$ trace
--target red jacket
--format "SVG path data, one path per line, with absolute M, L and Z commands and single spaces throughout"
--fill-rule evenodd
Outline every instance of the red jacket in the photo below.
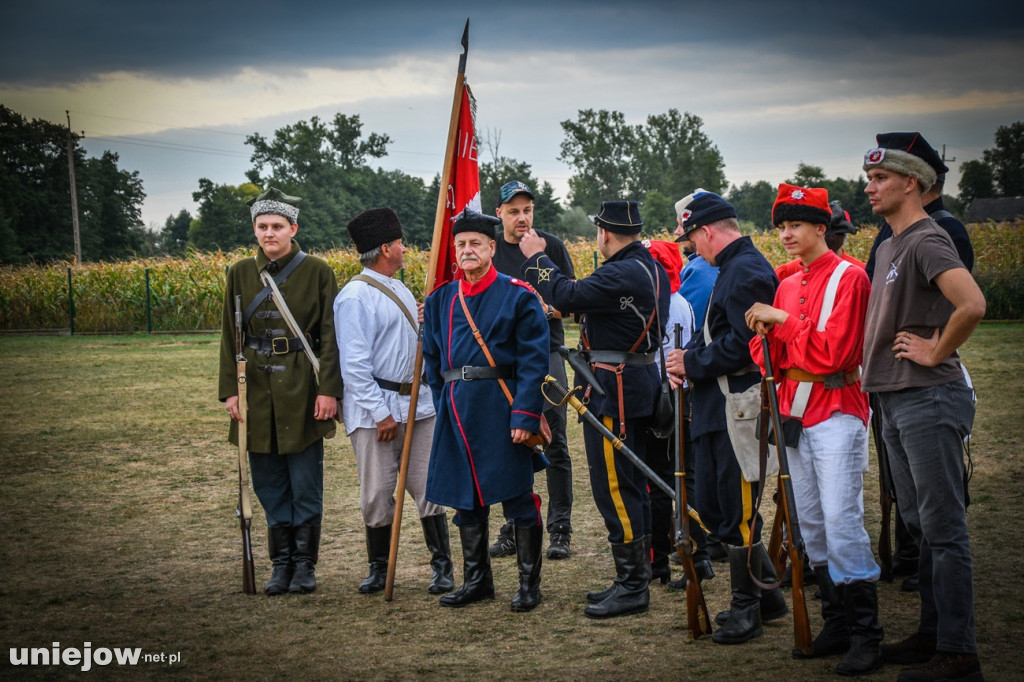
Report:
M 833 252 L 829 251 L 809 265 L 782 281 L 776 293 L 773 306 L 790 314 L 784 325 L 776 325 L 768 334 L 773 366 L 777 377 L 787 368 L 798 368 L 814 374 L 824 375 L 857 369 L 862 361 L 866 309 L 870 291 L 870 284 L 863 268 L 849 267 L 841 277 L 832 312 L 823 332 L 816 329 L 827 283 L 842 259 Z M 825 420 L 836 411 L 860 417 L 867 424 L 869 403 L 858 381 L 841 389 L 826 389 L 822 382 L 814 382 L 802 422 L 805 427 L 812 426 Z M 783 377 L 777 381 L 780 410 L 782 415 L 789 416 L 798 381 Z M 755 335 L 749 343 L 752 358 L 764 372 L 763 352 L 760 337 Z

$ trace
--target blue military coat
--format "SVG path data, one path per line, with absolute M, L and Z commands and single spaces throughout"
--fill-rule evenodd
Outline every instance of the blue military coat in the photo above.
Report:
M 715 256 L 719 271 L 706 313 L 712 344 L 706 345 L 702 328 L 697 330 L 687 345 L 684 362 L 691 389 L 692 409 L 691 437 L 695 438 L 710 432 L 727 430 L 725 400 L 717 381 L 718 376 L 726 375 L 730 392 L 741 392 L 760 381 L 761 375 L 750 355 L 749 342 L 755 333 L 746 325 L 745 313 L 756 301 L 771 305 L 779 282 L 770 264 L 753 244 L 750 237 L 744 236 L 727 245 Z
M 511 442 L 510 431 L 515 428 L 538 432 L 544 401 L 540 388 L 549 366 L 548 325 L 538 297 L 527 284 L 498 273 L 494 268 L 477 284 L 462 283 L 467 306 L 497 366 L 513 365 L 516 377 L 504 380 L 515 400 L 511 406 L 496 379 L 444 382 L 442 371 L 465 366 L 486 367 L 489 363 L 473 335 L 458 299 L 459 279 L 435 290 L 425 301 L 423 351 L 425 377 L 431 388 L 437 413 L 426 487 L 427 500 L 462 511 L 511 499 L 532 489 L 534 468 L 531 449 Z
M 545 301 L 564 313 L 582 315 L 581 335 L 593 350 L 628 351 L 642 334 L 655 305 L 654 278 L 657 278 L 659 316 L 634 352 L 645 353 L 658 350 L 667 322 L 671 291 L 664 268 L 654 260 L 649 251 L 639 240 L 624 247 L 607 260 L 590 276 L 578 281 L 571 280 L 543 253 L 533 255 L 523 266 L 523 276 L 533 284 Z M 650 416 L 654 410 L 654 403 L 660 383 L 660 373 L 656 364 L 643 366 L 627 365 L 622 373 L 624 413 L 625 418 Z M 597 414 L 619 418 L 616 376 L 613 372 L 597 369 L 594 376 L 607 394 L 603 399 L 591 393 L 589 408 Z M 577 376 L 575 385 L 585 387 L 581 377 Z

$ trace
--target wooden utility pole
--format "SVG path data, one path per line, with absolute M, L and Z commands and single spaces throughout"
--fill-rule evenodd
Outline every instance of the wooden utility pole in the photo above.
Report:
M 74 138 L 71 128 L 69 111 L 66 110 L 68 125 L 67 152 L 69 171 L 71 201 L 75 257 L 76 263 L 81 263 L 82 259 L 79 222 L 74 162 L 74 148 L 73 144 Z

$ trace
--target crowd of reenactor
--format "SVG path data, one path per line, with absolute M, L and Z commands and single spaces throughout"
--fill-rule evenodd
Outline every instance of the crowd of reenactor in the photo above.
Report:
M 964 227 L 941 207 L 941 182 L 949 168 L 919 133 L 881 133 L 863 160 L 872 211 L 885 221 L 867 267 L 842 249 L 845 236 L 856 229 L 824 189 L 780 184 L 771 217 L 791 262 L 774 270 L 739 227 L 735 207 L 715 193 L 697 189 L 676 203 L 676 243 L 644 240 L 638 202 L 607 200 L 591 218 L 603 264 L 580 280 L 560 239 L 533 227 L 533 190 L 515 179 L 502 186 L 493 215 L 465 209 L 451 225 L 456 275 L 419 302 L 396 276 L 404 264 L 403 226 L 391 208 L 369 209 L 346 226 L 364 269 L 339 292 L 331 267 L 298 245 L 298 199 L 272 188 L 249 203 L 258 253 L 232 265 L 227 274 L 219 395 L 232 419 L 230 436 L 264 511 L 272 573 L 264 591 L 271 595 L 315 590 L 323 505 L 323 442 L 342 421 L 355 453 L 369 572 L 358 591 L 382 592 L 394 567 L 396 486 L 415 500 L 432 571 L 428 589 L 448 608 L 495 599 L 491 558 L 515 555 L 520 579 L 509 608 L 526 613 L 541 605 L 541 560 L 571 557 L 572 466 L 565 434 L 567 404 L 580 414 L 591 491 L 606 528 L 615 579 L 587 593 L 584 615 L 600 620 L 647 612 L 652 580 L 687 592 L 690 632 L 722 644 L 740 644 L 762 635 L 764 623 L 791 612 L 779 584 L 792 582 L 797 658 L 837 656 L 837 674 L 866 675 L 885 663 L 905 664 L 898 680 L 979 679 L 963 450 L 974 416 L 974 396 L 957 352 L 984 315 L 985 301 L 969 272 L 974 260 Z M 870 421 L 900 514 L 897 555 L 922 600 L 917 630 L 895 644 L 884 643 L 876 587 L 881 572 L 864 526 L 863 475 L 867 470 Z M 715 576 L 712 559 L 727 561 L 732 600 L 710 623 L 699 584 Z M 763 543 L 759 500 L 777 470 L 782 473 L 772 540 Z M 823 629 L 810 637 L 801 587 L 811 575 L 819 592 Z M 462 551 L 462 584 L 456 589 L 446 508 L 452 509 Z M 580 324 L 579 347 L 566 349 L 562 320 L 571 316 Z M 502 527 L 491 545 L 489 507 L 502 504 Z M 534 475 L 546 470 L 548 511 L 534 489 Z M 673 582 L 670 562 L 677 557 L 686 570 Z

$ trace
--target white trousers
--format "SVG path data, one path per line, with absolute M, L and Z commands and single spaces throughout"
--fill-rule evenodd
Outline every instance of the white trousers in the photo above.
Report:
M 355 454 L 360 486 L 360 507 L 365 525 L 369 527 L 378 527 L 393 524 L 395 505 L 394 495 L 397 484 L 406 429 L 406 424 L 399 422 L 397 436 L 389 442 L 378 442 L 376 428 L 357 428 L 349 435 Z M 428 502 L 424 496 L 435 416 L 415 421 L 406 484 L 406 489 L 416 502 L 420 519 L 444 513 L 444 507 Z
M 837 412 L 822 423 L 803 429 L 798 448 L 787 448 L 790 468 L 802 536 L 811 566 L 817 568 L 827 562 L 832 580 L 837 585 L 862 580 L 877 581 L 881 571 L 874 559 L 869 536 L 864 526 L 863 475 L 868 469 L 868 445 L 867 426 L 857 417 Z

